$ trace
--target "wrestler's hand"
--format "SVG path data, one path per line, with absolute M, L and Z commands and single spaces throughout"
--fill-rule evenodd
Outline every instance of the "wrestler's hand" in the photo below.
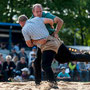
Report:
M 34 43 L 41 44 L 41 45 L 46 43 L 47 39 L 42 39 L 40 40 L 34 41 Z

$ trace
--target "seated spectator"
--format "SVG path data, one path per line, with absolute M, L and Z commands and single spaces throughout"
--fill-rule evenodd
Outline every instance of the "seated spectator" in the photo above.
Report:
M 25 62 L 25 57 L 21 57 L 20 60 L 20 62 L 19 60 L 16 66 L 16 74 L 19 74 L 20 76 L 21 72 L 21 69 L 28 67 L 26 60 Z
M 19 59 L 19 56 L 15 49 L 14 48 L 10 50 L 12 51 L 8 54 L 13 58 L 15 56 L 17 56 Z
M 21 57 L 25 57 L 25 59 L 28 65 L 28 58 L 26 53 L 25 52 L 25 48 L 21 48 L 19 55 L 19 61 Z
M 84 62 L 80 62 L 79 64 L 79 68 L 80 72 L 79 70 L 80 76 L 81 81 L 88 81 L 89 77 L 89 72 L 86 67 L 86 63 Z
M 17 63 L 19 60 L 20 59 L 16 56 L 15 55 L 12 59 L 12 60 L 15 64 L 16 66 L 17 64 Z
M 16 66 L 13 61 L 10 60 L 12 59 L 10 55 L 7 55 L 6 58 L 6 60 L 3 64 L 3 69 L 2 67 L 4 77 L 4 81 L 8 81 L 8 77 L 9 78 L 14 76 L 14 71 L 16 67 Z
M 16 52 L 19 52 L 19 44 L 18 42 L 15 46 L 14 44 L 14 50 L 15 48 Z
M 29 54 L 29 59 L 28 63 L 29 61 L 28 66 L 30 67 L 32 62 L 36 59 L 36 53 L 33 51 L 32 50 Z
M 6 49 L 6 45 L 3 41 L 0 46 L 2 46 L 0 48 L 2 49 Z
M 22 71 L 22 72 L 21 76 L 18 76 L 14 77 L 14 81 L 19 81 L 20 83 L 20 81 L 24 82 L 29 80 L 29 78 L 30 72 L 28 68 L 24 68 L 20 70 Z
M 5 60 L 4 61 L 3 55 L 4 54 L 0 53 L 0 60 L 1 64 L 3 64 Z
M 65 73 L 65 67 L 62 67 L 61 70 L 62 71 L 58 74 L 57 79 L 60 80 L 67 81 L 71 81 L 71 78 L 69 74 L 67 73 Z
M 30 50 L 29 57 L 28 65 L 30 68 L 32 61 L 36 59 L 37 48 L 35 46 L 31 49 L 33 50 L 31 52 Z
M 36 60 L 37 48 L 35 45 L 33 48 L 32 46 L 32 51 L 30 51 L 29 56 L 29 60 L 28 58 L 29 62 L 28 60 L 28 66 L 31 73 L 29 74 L 32 75 L 34 75 L 34 64 L 33 66 L 34 62 L 35 58 Z M 31 76 L 31 77 L 32 77 L 33 76 Z

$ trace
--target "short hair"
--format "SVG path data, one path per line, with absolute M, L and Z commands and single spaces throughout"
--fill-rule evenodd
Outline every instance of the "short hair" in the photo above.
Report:
M 32 7 L 32 12 L 35 8 L 36 7 L 42 8 L 42 5 L 37 3 L 38 4 L 34 4 Z
M 21 21 L 22 22 L 27 20 L 29 18 L 25 15 L 20 15 L 18 18 L 19 23 Z
M 21 57 L 20 60 L 23 59 L 25 60 L 25 57 Z

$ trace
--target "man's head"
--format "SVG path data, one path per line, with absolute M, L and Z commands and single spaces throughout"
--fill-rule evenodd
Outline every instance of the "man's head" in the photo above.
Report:
M 9 63 L 11 61 L 12 57 L 9 55 L 6 56 L 6 61 Z
M 25 62 L 25 57 L 21 57 L 20 60 L 20 61 L 23 65 Z
M 61 72 L 64 73 L 65 73 L 65 67 L 61 67 Z
M 36 52 L 37 51 L 37 47 L 35 45 L 33 48 L 32 46 L 32 51 Z
M 42 5 L 40 4 L 34 4 L 32 10 L 34 16 L 37 17 L 42 17 Z
M 25 53 L 25 48 L 21 48 L 21 52 L 24 53 Z
M 11 53 L 15 53 L 16 51 L 14 47 L 11 51 L 13 52 Z
M 20 15 L 18 18 L 19 23 L 21 26 L 22 28 L 25 24 L 26 20 L 28 20 L 28 17 L 24 15 Z

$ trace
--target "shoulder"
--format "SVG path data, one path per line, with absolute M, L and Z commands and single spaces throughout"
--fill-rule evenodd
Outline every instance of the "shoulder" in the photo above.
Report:
M 61 75 L 63 73 L 61 72 L 58 74 Z
M 46 17 L 44 16 L 48 15 L 52 13 L 43 11 L 42 13 L 42 17 Z
M 42 15 L 42 17 L 54 19 L 56 16 L 52 14 L 49 12 L 43 12 Z
M 58 77 L 61 76 L 62 72 L 61 71 L 58 75 Z
M 66 73 L 64 74 L 68 75 L 70 74 Z

